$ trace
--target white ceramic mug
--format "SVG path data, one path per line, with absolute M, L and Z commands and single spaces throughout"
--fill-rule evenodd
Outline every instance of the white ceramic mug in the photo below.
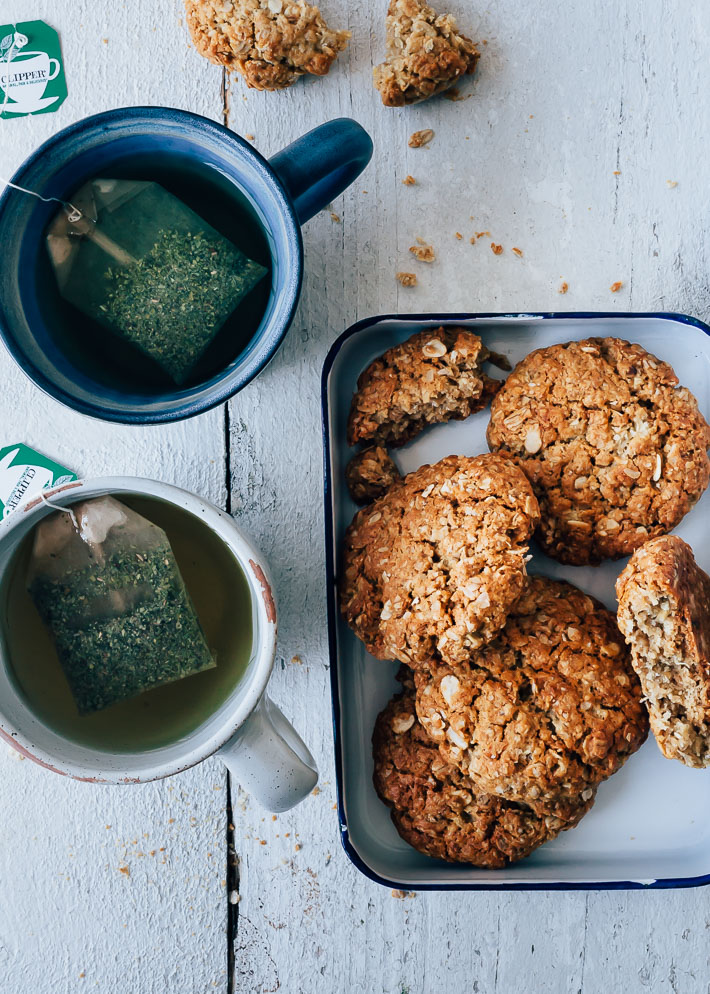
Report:
M 19 109 L 33 108 L 42 100 L 48 82 L 56 78 L 61 68 L 58 59 L 49 57 L 45 52 L 22 52 L 7 62 L 0 63 L 0 88 L 8 98 L 16 103 Z M 41 73 L 40 78 L 16 78 L 27 74 Z
M 287 811 L 310 793 L 319 779 L 313 758 L 294 729 L 265 693 L 274 662 L 277 629 L 275 604 L 266 566 L 258 553 L 247 541 L 229 515 L 199 497 L 167 484 L 135 478 L 109 478 L 68 483 L 43 493 L 56 506 L 68 506 L 76 501 L 106 494 L 146 496 L 171 504 L 197 517 L 223 541 L 239 563 L 251 591 L 254 635 L 248 668 L 230 695 L 202 725 L 175 743 L 146 751 L 114 754 L 75 743 L 50 728 L 28 707 L 12 676 L 4 627 L 9 623 L 4 603 L 0 605 L 0 735 L 24 755 L 52 771 L 91 783 L 129 784 L 145 782 L 178 773 L 217 753 L 241 785 L 263 806 L 273 812 Z M 0 522 L 0 589 L 18 547 L 27 533 L 53 509 L 38 496 Z

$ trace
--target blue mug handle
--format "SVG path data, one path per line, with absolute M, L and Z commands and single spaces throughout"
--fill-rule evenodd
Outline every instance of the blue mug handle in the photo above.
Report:
M 324 208 L 359 176 L 371 159 L 373 146 L 370 136 L 357 122 L 348 118 L 339 118 L 326 123 L 307 133 L 280 152 L 270 160 L 270 164 L 284 185 L 294 205 L 299 222 L 303 224 Z

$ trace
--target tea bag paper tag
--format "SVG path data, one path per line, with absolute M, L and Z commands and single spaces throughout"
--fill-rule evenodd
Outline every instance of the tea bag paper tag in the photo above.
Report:
M 67 96 L 67 89 L 59 37 L 56 31 L 42 20 L 0 24 L 0 120 L 53 112 L 63 103 Z
M 76 480 L 76 474 L 24 444 L 17 444 L 0 448 L 0 517 L 5 518 L 27 500 L 45 490 L 58 485 Z

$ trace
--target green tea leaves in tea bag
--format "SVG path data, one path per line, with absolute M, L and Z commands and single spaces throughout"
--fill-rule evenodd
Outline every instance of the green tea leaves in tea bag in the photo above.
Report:
M 164 530 L 108 495 L 76 504 L 69 509 L 55 511 L 37 525 L 27 579 L 27 587 L 42 618 L 52 633 L 60 662 L 81 715 L 94 712 L 147 690 L 216 666 Z
M 106 326 L 157 362 L 178 385 L 186 381 L 205 351 L 235 308 L 266 274 L 266 268 L 243 254 L 237 247 L 182 202 L 157 183 L 131 180 L 95 179 L 83 185 L 49 225 L 46 242 L 62 296 L 88 316 Z

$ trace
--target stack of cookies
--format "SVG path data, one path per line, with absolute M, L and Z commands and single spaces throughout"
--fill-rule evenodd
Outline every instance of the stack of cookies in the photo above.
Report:
M 700 497 L 710 480 L 710 427 L 669 366 L 639 347 L 617 339 L 592 339 L 536 350 L 519 363 L 503 384 L 482 371 L 484 362 L 506 365 L 465 328 L 422 331 L 374 361 L 360 376 L 348 424 L 349 443 L 362 446 L 347 468 L 346 479 L 353 498 L 363 504 L 344 537 L 339 599 L 344 618 L 375 658 L 400 662 L 401 691 L 378 717 L 373 737 L 375 786 L 401 836 L 418 850 L 438 858 L 501 868 L 578 823 L 593 804 L 598 785 L 614 773 L 645 740 L 649 721 L 665 754 L 693 765 L 710 765 L 710 582 L 680 539 L 666 536 Z M 450 456 L 401 478 L 387 450 L 407 443 L 428 425 L 469 417 L 493 400 L 487 438 L 492 452 L 471 457 Z M 635 554 L 618 581 L 622 635 L 612 612 L 571 584 L 526 573 L 533 536 L 546 554 L 566 564 L 587 565 Z

